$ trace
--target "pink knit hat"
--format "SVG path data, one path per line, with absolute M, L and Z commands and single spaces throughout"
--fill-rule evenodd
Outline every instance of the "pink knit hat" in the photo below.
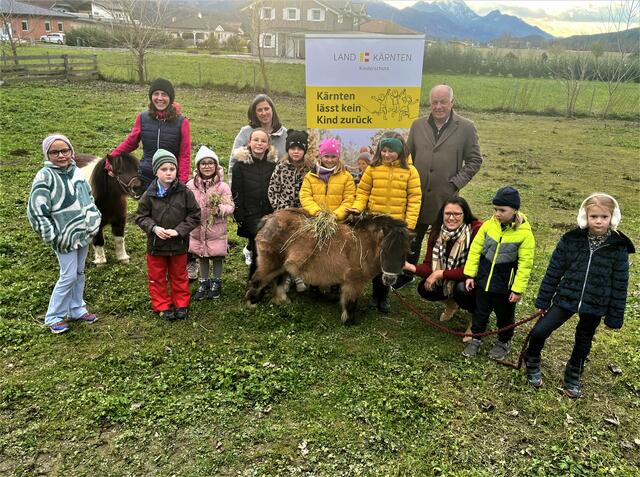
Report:
M 337 139 L 333 138 L 329 138 L 322 140 L 319 146 L 319 153 L 320 157 L 327 155 L 334 155 L 338 157 L 340 156 L 341 148 L 341 144 Z
M 42 148 L 45 160 L 46 162 L 48 159 L 48 152 L 52 144 L 57 140 L 61 140 L 67 144 L 72 151 L 72 155 L 75 156 L 75 152 L 73 147 L 69 139 L 65 136 L 61 134 L 58 133 L 47 136 L 42 143 Z

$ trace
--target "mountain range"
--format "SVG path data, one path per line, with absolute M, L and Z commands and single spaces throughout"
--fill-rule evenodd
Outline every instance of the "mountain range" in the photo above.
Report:
M 483 16 L 477 14 L 467 6 L 464 0 L 435 0 L 431 2 L 421 1 L 410 7 L 398 9 L 384 2 L 372 2 L 367 4 L 367 12 L 372 18 L 390 20 L 417 32 L 423 33 L 429 38 L 470 40 L 480 42 L 489 42 L 507 34 L 515 38 L 538 36 L 543 39 L 553 39 L 554 37 L 537 27 L 530 25 L 519 18 L 515 16 L 504 14 L 497 10 L 492 11 Z

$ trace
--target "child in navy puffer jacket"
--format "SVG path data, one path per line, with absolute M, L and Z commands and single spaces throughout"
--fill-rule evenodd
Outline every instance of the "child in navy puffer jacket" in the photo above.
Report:
M 618 329 L 622 327 L 627 294 L 629 254 L 636 252 L 630 239 L 616 229 L 621 219 L 620 209 L 616 200 L 608 194 L 595 193 L 586 198 L 580 208 L 577 219 L 579 227 L 565 234 L 560 240 L 552 256 L 536 300 L 536 307 L 545 314 L 537 323 L 532 331 L 525 359 L 529 383 L 535 387 L 541 386 L 540 355 L 546 339 L 559 327 L 575 314 L 579 315 L 573 351 L 565 369 L 564 382 L 565 395 L 574 398 L 581 396 L 580 378 L 589 352 L 594 334 L 603 317 L 607 328 Z

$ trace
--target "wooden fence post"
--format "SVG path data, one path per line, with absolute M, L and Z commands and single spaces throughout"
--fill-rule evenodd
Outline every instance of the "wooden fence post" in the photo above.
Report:
M 63 57 L 64 64 L 65 80 L 67 80 L 68 82 L 69 76 L 69 64 L 68 55 L 64 54 Z

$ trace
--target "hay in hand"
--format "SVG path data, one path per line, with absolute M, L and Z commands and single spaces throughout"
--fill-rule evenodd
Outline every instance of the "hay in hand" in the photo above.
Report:
M 210 214 L 207 220 L 207 225 L 213 225 L 216 219 L 220 214 L 220 208 L 219 210 L 220 205 L 224 204 L 225 202 L 224 198 L 219 194 L 214 193 L 210 195 L 208 205 L 211 210 L 215 212 Z
M 300 236 L 310 235 L 316 240 L 316 244 L 314 248 L 323 248 L 336 233 L 338 229 L 336 218 L 333 213 L 327 210 L 323 210 L 316 217 L 308 217 L 304 219 L 299 227 L 289 238 L 283 245 L 283 250 L 286 250 L 293 241 Z

